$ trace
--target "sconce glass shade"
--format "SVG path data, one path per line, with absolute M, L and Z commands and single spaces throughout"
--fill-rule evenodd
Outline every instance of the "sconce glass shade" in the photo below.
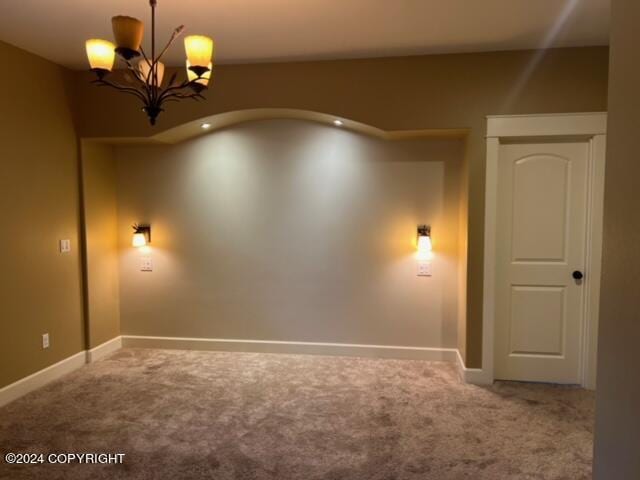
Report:
M 418 237 L 418 243 L 417 248 L 420 253 L 424 253 L 431 252 L 432 250 L 432 244 L 430 236 L 422 235 Z
M 163 80 L 164 76 L 165 66 L 162 62 L 157 62 L 157 83 L 155 86 L 153 80 L 152 75 L 150 75 L 151 65 L 146 59 L 142 58 L 137 62 L 137 68 L 140 73 L 145 80 L 149 85 L 158 87 L 162 85 Z
M 212 63 L 210 62 L 208 66 L 209 71 L 205 72 L 199 79 L 197 74 L 190 69 L 191 63 L 187 59 L 186 65 L 188 80 L 190 81 L 194 81 L 204 87 L 208 87 L 209 83 L 212 73 Z
M 89 62 L 92 69 L 111 71 L 113 67 L 115 58 L 115 48 L 114 44 L 108 41 L 100 39 L 91 39 L 86 41 L 86 51 Z
M 118 49 L 125 51 L 138 52 L 143 38 L 144 30 L 144 26 L 142 22 L 135 18 L 127 16 L 116 16 L 112 18 L 112 26 L 116 44 Z
M 213 50 L 214 48 L 213 41 L 210 37 L 199 35 L 194 35 L 188 36 L 184 39 L 186 54 L 191 68 L 197 67 L 204 68 L 208 68 L 212 61 Z
M 133 236 L 132 245 L 135 247 L 141 247 L 146 246 L 147 242 L 146 237 L 144 233 L 134 233 Z

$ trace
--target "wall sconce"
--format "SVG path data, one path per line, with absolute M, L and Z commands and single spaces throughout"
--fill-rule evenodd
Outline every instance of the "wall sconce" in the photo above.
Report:
M 431 227 L 428 225 L 419 225 L 417 228 L 417 249 L 420 254 L 428 254 L 432 252 L 431 231 Z
M 133 235 L 132 244 L 135 247 L 143 247 L 151 242 L 151 229 L 149 225 L 142 225 L 134 224 L 132 227 L 134 231 Z

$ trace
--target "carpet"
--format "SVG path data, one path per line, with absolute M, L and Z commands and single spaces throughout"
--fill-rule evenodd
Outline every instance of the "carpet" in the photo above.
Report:
M 0 409 L 0 479 L 127 479 L 384 480 L 531 479 L 578 480 L 591 478 L 594 393 L 573 387 L 503 382 L 488 388 L 460 384 L 454 365 L 438 362 L 296 355 L 137 349 L 122 349 L 109 357 L 74 372 Z M 123 464 L 55 464 L 9 465 L 2 460 L 6 452 L 69 453 L 125 453 Z

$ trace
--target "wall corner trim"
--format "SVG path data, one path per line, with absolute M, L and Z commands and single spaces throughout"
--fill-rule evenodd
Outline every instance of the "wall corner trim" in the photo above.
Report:
M 460 379 L 463 383 L 488 386 L 493 384 L 493 380 L 484 370 L 475 368 L 467 368 L 458 349 L 457 351 L 456 364 Z
M 122 348 L 122 336 L 118 336 L 99 345 L 91 349 L 86 351 L 86 363 L 92 363 Z

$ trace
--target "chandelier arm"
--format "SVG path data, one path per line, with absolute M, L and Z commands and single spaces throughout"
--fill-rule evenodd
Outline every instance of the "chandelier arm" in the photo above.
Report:
M 148 74 L 146 81 L 143 77 L 140 71 L 135 67 L 131 64 L 129 60 L 125 60 L 126 65 L 128 70 L 134 75 L 135 79 L 139 81 L 143 88 L 146 88 L 148 85 L 148 79 L 149 81 Z M 147 60 L 145 55 L 145 60 Z
M 140 46 L 140 52 L 148 64 L 152 64 L 151 63 L 144 50 L 142 46 Z
M 179 36 L 180 36 L 184 29 L 184 25 L 181 25 L 175 29 L 171 37 L 164 48 L 155 60 L 154 63 L 157 63 L 163 56 L 168 49 L 178 37 Z
M 116 88 L 127 88 L 134 91 L 138 93 L 139 98 L 143 101 L 144 104 L 151 104 L 153 100 L 150 94 L 149 87 L 138 75 L 134 70 L 133 72 L 134 76 L 140 83 L 140 88 L 132 87 L 128 87 L 121 85 L 116 85 Z
M 132 72 L 136 80 L 138 80 L 141 86 L 141 89 L 144 93 L 144 100 L 145 104 L 152 104 L 156 99 L 154 98 L 153 91 L 154 89 L 150 87 L 150 83 L 149 83 L 152 70 L 151 68 L 147 74 L 146 79 L 143 77 L 141 72 L 137 69 L 127 60 L 125 60 L 128 70 Z
M 174 86 L 170 86 L 163 90 L 160 96 L 159 97 L 159 101 L 163 101 L 162 100 L 171 96 L 175 94 L 172 92 L 177 92 L 181 90 L 184 90 L 189 87 L 189 86 L 192 82 L 187 81 L 183 81 L 183 82 Z
M 153 68 L 150 68 L 147 74 L 145 79 L 137 67 L 136 69 L 128 60 L 125 60 L 128 69 L 133 72 L 135 76 L 145 88 L 149 85 L 150 77 Z M 152 65 L 148 58 L 140 46 L 140 51 L 143 56 L 144 60 L 148 65 Z
M 145 103 L 147 103 L 147 100 L 143 94 L 139 90 L 132 87 L 128 87 L 114 83 L 104 79 L 99 79 L 92 82 L 100 86 L 107 86 L 115 89 L 125 93 L 128 93 L 137 97 Z
M 121 88 L 114 87 L 111 85 L 103 84 L 99 84 L 98 87 L 102 86 L 105 87 L 109 87 L 114 88 L 123 93 L 126 94 L 134 96 L 140 100 L 144 105 L 145 103 L 145 102 L 144 98 L 134 92 L 123 90 L 119 89 Z
M 174 93 L 170 95 L 163 98 L 162 102 L 169 101 L 177 101 L 180 99 L 192 99 L 197 100 L 195 101 L 206 98 L 199 93 L 184 94 L 178 93 Z
M 178 72 L 174 72 L 171 76 L 168 82 L 167 87 L 168 88 L 170 88 L 176 85 L 178 85 L 178 83 L 176 83 L 177 73 Z

